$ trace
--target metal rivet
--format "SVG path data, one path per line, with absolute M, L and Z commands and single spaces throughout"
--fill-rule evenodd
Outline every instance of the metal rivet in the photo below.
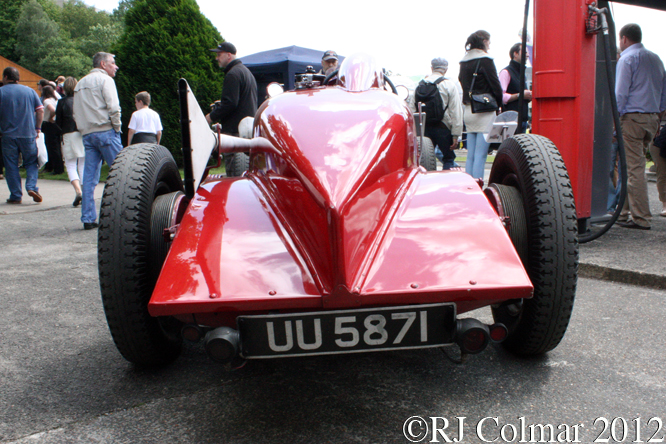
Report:
M 416 289 L 419 287 L 419 284 L 415 283 L 413 283 L 409 286 L 411 286 L 411 288 Z
M 269 295 L 274 296 L 272 295 L 276 295 L 276 291 L 274 290 L 270 290 L 269 293 Z
M 471 280 L 469 281 L 470 285 L 476 285 L 477 283 L 477 281 L 473 280 Z
M 220 297 L 221 296 L 215 293 L 212 293 L 208 296 L 212 299 L 215 299 Z

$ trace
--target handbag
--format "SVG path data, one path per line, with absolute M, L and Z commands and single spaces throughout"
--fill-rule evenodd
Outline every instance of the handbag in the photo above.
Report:
M 496 112 L 499 108 L 499 107 L 495 98 L 491 93 L 485 93 L 473 94 L 474 85 L 477 76 L 480 63 L 481 60 L 479 59 L 476 66 L 469 92 L 472 114 L 490 112 Z
M 48 161 L 48 153 L 45 144 L 45 138 L 44 133 L 40 132 L 36 140 L 36 144 L 38 152 L 38 168 L 41 169 Z

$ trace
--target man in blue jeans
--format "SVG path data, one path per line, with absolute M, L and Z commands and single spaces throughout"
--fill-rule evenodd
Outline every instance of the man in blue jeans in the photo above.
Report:
M 19 71 L 13 67 L 7 67 L 3 72 L 3 86 L 0 90 L 0 130 L 2 134 L 2 154 L 5 165 L 6 179 L 10 194 L 7 204 L 21 204 L 22 200 L 21 178 L 19 174 L 19 154 L 21 154 L 27 175 L 25 186 L 28 194 L 38 203 L 42 201 L 42 196 L 38 193 L 37 183 L 38 171 L 36 138 L 40 131 L 44 111 L 43 106 L 36 92 L 29 87 L 19 84 Z
M 74 100 L 73 111 L 78 130 L 82 133 L 85 150 L 85 163 L 82 187 L 82 215 L 81 220 L 86 230 L 94 229 L 98 227 L 94 196 L 95 188 L 99 182 L 102 161 L 106 161 L 108 165 L 112 165 L 117 155 L 123 147 L 120 139 L 121 127 L 121 110 L 115 83 L 113 79 L 118 69 L 113 54 L 99 52 L 93 56 L 93 68 L 90 73 L 80 80 L 74 89 Z

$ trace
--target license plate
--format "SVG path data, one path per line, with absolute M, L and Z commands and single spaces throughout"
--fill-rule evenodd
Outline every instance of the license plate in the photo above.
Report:
M 293 356 L 320 355 L 401 349 L 437 347 L 452 343 L 455 330 L 456 316 L 455 305 L 449 303 L 408 306 L 302 313 L 248 316 L 237 317 L 241 340 L 241 355 L 248 359 L 271 358 Z

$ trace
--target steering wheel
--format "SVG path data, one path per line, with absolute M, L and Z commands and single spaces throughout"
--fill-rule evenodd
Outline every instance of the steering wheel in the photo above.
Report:
M 325 77 L 323 82 L 322 85 L 326 86 L 330 80 L 338 74 L 339 70 L 340 69 L 337 69 L 331 72 Z
M 398 92 L 395 86 L 388 76 L 385 74 L 383 74 L 384 81 L 389 84 L 389 85 L 391 89 L 394 94 L 398 95 Z

